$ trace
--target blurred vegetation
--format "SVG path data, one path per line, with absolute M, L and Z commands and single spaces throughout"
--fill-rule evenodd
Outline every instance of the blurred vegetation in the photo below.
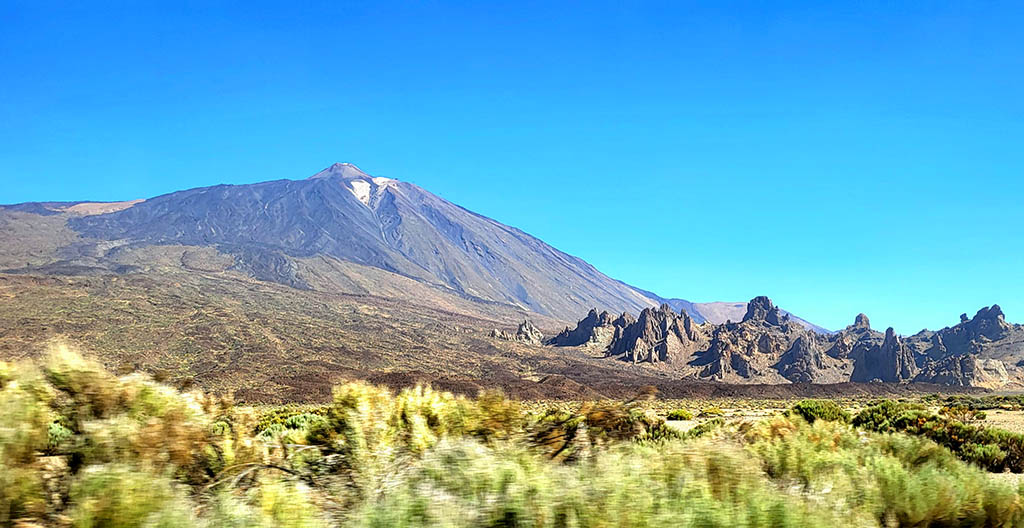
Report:
M 669 420 L 679 420 L 686 421 L 691 420 L 695 417 L 691 411 L 684 409 L 674 409 L 667 414 L 666 419 Z
M 817 420 L 848 422 L 851 420 L 850 414 L 837 403 L 830 400 L 817 400 L 807 399 L 797 402 L 789 411 L 790 414 L 798 415 L 810 423 L 814 423 Z
M 920 405 L 886 400 L 862 410 L 853 420 L 853 424 L 872 431 L 885 432 L 896 432 L 927 438 L 945 447 L 953 454 L 964 460 L 995 472 L 1008 471 L 1016 473 L 1024 472 L 1024 434 L 962 422 L 958 418 L 966 417 L 978 420 L 976 412 L 946 407 L 938 414 L 932 413 Z
M 725 415 L 725 412 L 721 408 L 717 407 L 706 407 L 701 410 L 698 416 L 701 418 L 708 418 L 721 417 Z
M 493 391 L 468 399 L 422 386 L 394 392 L 362 382 L 336 386 L 330 405 L 244 408 L 223 397 L 171 388 L 139 374 L 116 376 L 75 354 L 62 349 L 42 365 L 0 363 L 0 526 L 143 527 L 297 527 L 342 526 L 393 527 L 482 527 L 824 526 L 1024 526 L 1024 489 L 996 480 L 981 468 L 1021 470 L 1019 437 L 955 420 L 959 409 L 937 415 L 903 402 L 880 402 L 861 411 L 850 423 L 848 411 L 835 402 L 810 400 L 797 403 L 790 411 L 754 421 L 731 418 L 705 408 L 691 430 L 676 429 L 649 408 L 650 391 L 630 401 L 602 401 L 539 409 L 528 408 Z
M 1024 410 L 1024 394 L 1010 395 L 985 395 L 981 396 L 973 395 L 956 395 L 944 396 L 935 394 L 928 397 L 926 401 L 938 405 L 946 407 L 964 407 L 971 410 L 979 411 L 999 409 L 1004 410 L 1013 410 L 1015 411 Z

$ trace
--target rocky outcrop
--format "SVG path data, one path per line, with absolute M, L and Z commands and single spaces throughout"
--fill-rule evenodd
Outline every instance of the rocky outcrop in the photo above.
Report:
M 572 330 L 568 328 L 551 341 L 562 346 L 604 347 L 608 356 L 635 363 L 651 363 L 687 378 L 743 383 L 807 383 L 878 382 L 899 383 L 919 381 L 961 386 L 1004 386 L 1015 381 L 1024 386 L 1024 326 L 1008 324 L 999 306 L 983 308 L 972 318 L 963 318 L 961 324 L 935 332 L 924 331 L 909 337 L 899 337 L 891 327 L 884 333 L 873 330 L 866 314 L 858 314 L 852 324 L 837 332 L 815 332 L 792 320 L 766 297 L 757 297 L 747 303 L 743 321 L 720 324 L 697 324 L 685 311 L 676 314 L 667 304 L 655 309 L 645 309 L 634 322 L 626 313 L 612 321 L 610 314 L 593 311 Z
M 555 346 L 578 346 L 599 343 L 607 338 L 611 338 L 614 333 L 616 321 L 622 326 L 626 325 L 625 313 L 617 319 L 613 319 L 612 315 L 605 311 L 599 314 L 595 309 L 591 309 L 587 316 L 579 321 L 574 329 L 567 327 L 560 333 L 549 340 L 548 344 Z
M 741 322 L 756 321 L 763 321 L 775 326 L 780 326 L 789 320 L 788 315 L 783 314 L 781 310 L 773 304 L 771 300 L 765 296 L 758 296 L 751 300 L 747 305 L 747 310 Z
M 825 354 L 821 347 L 810 333 L 798 337 L 789 348 L 781 357 L 775 367 L 782 376 L 795 383 L 822 383 L 835 382 L 836 376 L 830 376 L 829 371 L 835 368 L 835 359 Z
M 684 311 L 677 315 L 667 304 L 663 304 L 659 309 L 643 309 L 638 319 L 622 327 L 615 335 L 607 351 L 607 355 L 621 358 L 634 363 L 646 362 L 653 363 L 678 363 L 683 362 L 696 351 L 705 340 L 703 329 Z M 627 322 L 623 316 L 622 322 Z
M 1011 378 L 1006 365 L 1002 361 L 991 359 L 982 359 L 975 355 L 961 355 L 959 356 L 949 356 L 937 361 L 927 363 L 915 379 L 915 381 L 957 386 L 1001 387 L 1007 384 Z
M 512 341 L 537 345 L 542 345 L 544 342 L 544 335 L 536 328 L 532 322 L 527 319 L 521 322 L 514 334 L 503 330 L 495 329 L 490 332 L 490 337 L 508 341 Z
M 897 382 L 910 381 L 918 374 L 919 370 L 911 349 L 900 337 L 895 334 L 894 329 L 889 327 L 881 344 L 875 344 L 868 340 L 859 341 L 852 354 L 855 365 L 850 381 L 859 382 L 879 381 L 884 382 Z
M 982 343 L 1000 340 L 1008 335 L 1014 326 L 1006 322 L 1004 314 L 998 305 L 981 308 L 972 319 L 966 319 L 961 316 L 961 323 L 953 327 L 941 330 L 936 333 L 941 336 L 948 349 L 950 346 L 958 352 L 967 352 L 970 343 Z
M 923 332 L 917 335 L 918 346 L 923 352 L 921 360 L 922 370 L 915 380 L 961 386 L 1001 386 L 1012 377 L 1003 358 L 1019 356 L 1024 350 L 1024 328 L 1006 322 L 1004 314 L 998 304 L 979 310 L 972 319 L 962 313 L 959 324 L 934 332 Z M 1020 363 L 1020 359 L 1008 368 L 1019 371 Z

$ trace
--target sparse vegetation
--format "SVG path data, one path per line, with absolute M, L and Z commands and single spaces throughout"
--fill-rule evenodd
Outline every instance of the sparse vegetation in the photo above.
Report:
M 918 405 L 887 400 L 862 410 L 853 421 L 855 425 L 869 430 L 881 432 L 896 432 L 925 437 L 947 448 L 958 457 L 992 471 L 1010 471 L 1016 473 L 1024 472 L 1024 434 L 1016 433 L 999 429 L 966 424 L 952 417 L 950 413 L 935 414 Z
M 669 420 L 682 420 L 684 421 L 691 420 L 695 417 L 691 411 L 684 409 L 676 409 L 669 412 L 666 417 Z
M 903 402 L 882 402 L 860 412 L 850 425 L 842 405 L 828 401 L 799 401 L 790 411 L 754 421 L 726 417 L 706 406 L 694 427 L 684 432 L 667 426 L 646 398 L 533 408 L 490 391 L 470 399 L 422 386 L 396 392 L 361 382 L 338 385 L 329 405 L 250 408 L 194 390 L 182 392 L 136 373 L 118 377 L 73 353 L 55 353 L 43 366 L 0 364 L 0 526 L 55 525 L 82 527 L 189 526 L 378 527 L 473 526 L 591 527 L 624 526 L 817 526 L 833 523 L 855 526 L 1024 526 L 1024 491 L 991 478 L 979 467 L 1016 469 L 1015 435 L 966 425 Z
M 717 407 L 708 407 L 702 409 L 698 417 L 705 418 L 723 417 L 725 413 L 721 408 Z
M 800 416 L 808 422 L 813 423 L 818 420 L 849 422 L 851 418 L 850 414 L 837 403 L 830 400 L 801 400 L 790 409 L 790 414 Z

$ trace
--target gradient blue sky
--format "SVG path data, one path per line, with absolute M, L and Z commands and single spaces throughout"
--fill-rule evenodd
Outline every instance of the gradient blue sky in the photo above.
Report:
M 469 209 L 517 226 L 633 285 L 694 301 L 741 300 L 765 293 L 790 310 L 829 328 L 843 327 L 863 310 L 878 328 L 891 325 L 903 333 L 955 324 L 960 313 L 998 302 L 1012 321 L 1024 321 L 1024 6 L 1021 2 L 726 2 L 346 3 L 262 3 L 52 2 L 4 0 L 0 13 L 0 203 L 49 200 L 117 200 L 152 196 L 188 187 L 305 177 L 336 161 L 353 162 L 372 174 L 412 181 Z

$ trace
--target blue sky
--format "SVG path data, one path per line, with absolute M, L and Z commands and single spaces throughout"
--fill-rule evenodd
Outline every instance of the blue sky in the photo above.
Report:
M 461 205 L 523 229 L 635 286 L 696 301 L 743 300 L 764 293 L 795 313 L 830 328 L 846 326 L 863 310 L 879 328 L 890 325 L 903 333 L 954 324 L 961 313 L 999 302 L 1011 321 L 1024 321 L 1024 6 L 1018 2 L 671 2 L 385 3 L 273 3 L 67 2 L 5 0 L 0 7 L 0 203 L 47 200 L 114 200 L 148 197 L 188 187 L 307 176 L 336 161 L 351 161 L 372 174 L 411 181 Z

